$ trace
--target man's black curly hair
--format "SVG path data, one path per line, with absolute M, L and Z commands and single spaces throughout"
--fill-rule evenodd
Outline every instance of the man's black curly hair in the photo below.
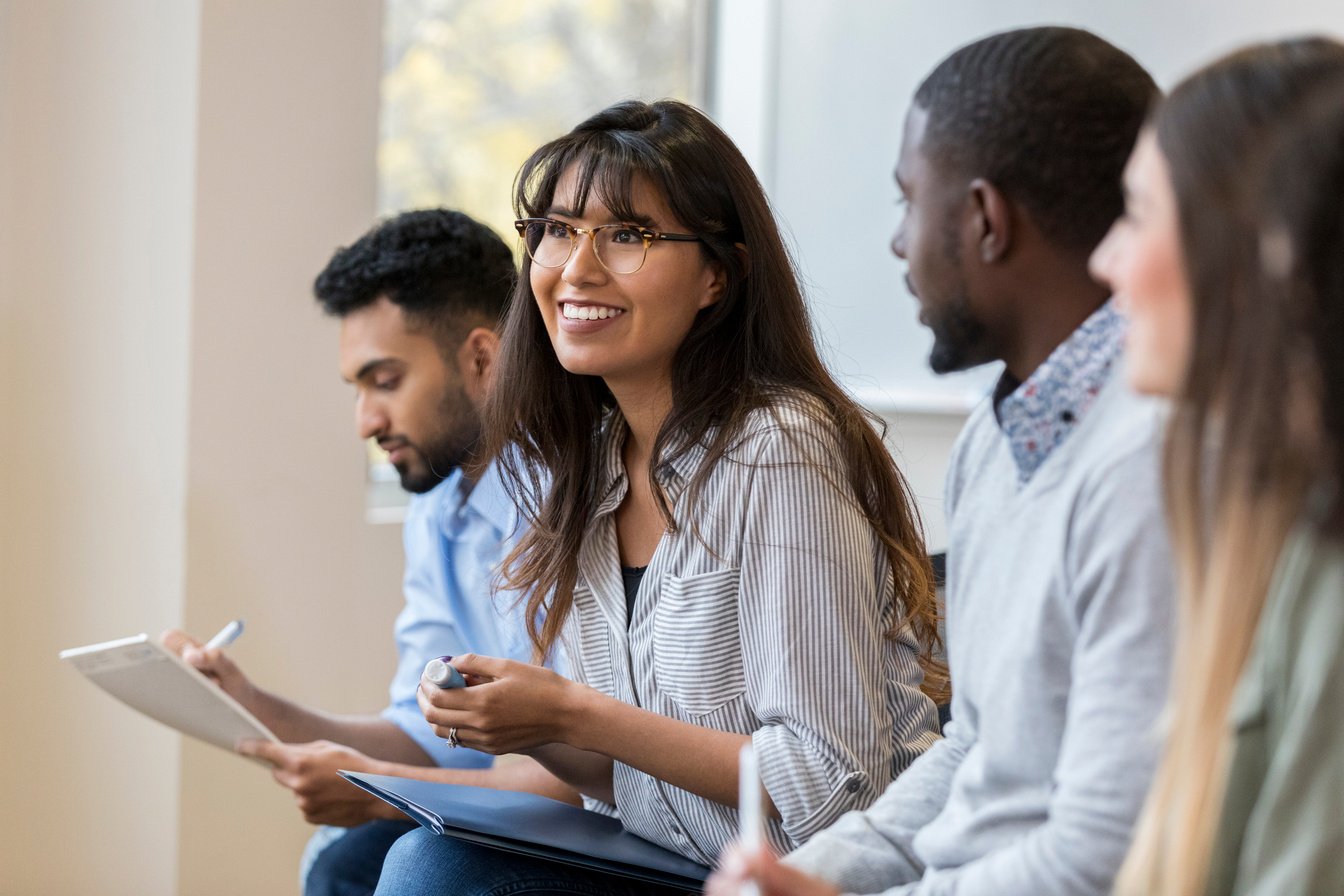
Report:
M 995 34 L 958 49 L 939 64 L 918 88 L 913 103 L 928 114 L 923 143 L 925 155 L 970 177 L 984 177 L 1027 210 L 1045 236 L 1057 245 L 1084 253 L 1093 249 L 1123 209 L 1121 174 L 1140 127 L 1160 92 L 1151 77 L 1131 56 L 1090 32 L 1068 27 L 1034 27 Z
M 325 312 L 339 318 L 367 306 L 384 296 L 403 309 L 410 326 L 431 329 L 442 350 L 451 351 L 470 327 L 483 322 L 495 328 L 503 314 L 518 276 L 511 249 L 488 227 L 457 211 L 442 209 L 407 211 L 380 223 L 350 246 L 338 249 L 314 283 L 314 293 Z

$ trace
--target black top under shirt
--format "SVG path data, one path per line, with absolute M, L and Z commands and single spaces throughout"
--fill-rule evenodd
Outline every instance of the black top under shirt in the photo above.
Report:
M 627 627 L 633 615 L 635 598 L 647 566 L 639 567 L 630 567 L 622 566 L 621 570 L 624 587 L 627 609 Z

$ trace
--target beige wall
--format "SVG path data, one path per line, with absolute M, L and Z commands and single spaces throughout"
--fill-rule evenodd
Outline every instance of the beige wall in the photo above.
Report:
M 255 677 L 304 702 L 342 712 L 381 708 L 392 669 L 391 622 L 400 603 L 397 529 L 363 523 L 362 456 L 352 436 L 352 396 L 336 375 L 335 325 L 321 318 L 309 292 L 312 279 L 335 247 L 362 233 L 372 219 L 380 42 L 379 3 L 322 1 L 258 3 L 206 2 L 202 27 L 192 349 L 186 624 L 196 631 L 211 631 L 236 613 L 248 619 L 248 634 L 235 650 Z M 211 749 L 188 743 L 183 749 L 181 892 L 220 893 L 293 891 L 297 857 L 308 832 L 293 809 L 291 798 L 258 769 Z M 220 862 L 220 856 L 249 856 L 249 862 Z
M 296 858 L 309 829 L 262 768 L 180 739 L 111 702 L 55 659 L 63 647 L 181 624 L 207 634 L 235 615 L 246 616 L 249 631 L 234 652 L 259 682 L 333 710 L 378 709 L 394 659 L 388 632 L 400 602 L 397 528 L 363 523 L 362 451 L 352 435 L 350 395 L 335 373 L 335 328 L 310 299 L 309 283 L 334 248 L 360 234 L 373 215 L 380 4 L 357 0 L 118 0 L 0 0 L 0 411 L 5 424 L 0 460 L 0 694 L 0 893 L 16 895 L 294 893 Z
M 6 4 L 1 34 L 0 177 L 4 184 L 0 352 L 4 365 L 3 503 L 0 664 L 4 680 L 0 732 L 0 893 L 174 893 L 177 864 L 178 742 L 102 698 L 55 659 L 59 649 L 177 620 L 182 606 L 188 333 L 193 122 L 197 12 L 191 4 L 142 2 L 112 5 L 59 0 Z

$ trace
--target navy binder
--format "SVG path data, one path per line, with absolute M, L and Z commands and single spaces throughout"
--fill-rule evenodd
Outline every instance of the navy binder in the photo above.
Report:
M 503 850 L 538 857 L 643 881 L 684 887 L 698 892 L 710 869 L 624 830 L 617 819 L 533 794 L 424 781 L 398 777 L 340 771 L 347 780 L 397 808 L 432 832 Z

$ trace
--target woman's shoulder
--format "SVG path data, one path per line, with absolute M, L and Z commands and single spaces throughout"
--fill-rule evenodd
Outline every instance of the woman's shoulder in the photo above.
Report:
M 839 432 L 833 413 L 817 396 L 793 390 L 779 390 L 767 394 L 767 400 L 747 414 L 734 449 L 747 452 L 765 450 L 775 446 L 813 446 L 831 452 L 839 445 Z
M 1290 537 L 1285 545 L 1266 605 L 1262 635 L 1275 660 L 1291 667 L 1280 672 L 1292 678 L 1311 673 L 1308 667 L 1331 668 L 1338 674 L 1344 673 L 1344 539 L 1303 523 Z
M 1301 523 L 1289 536 L 1280 555 L 1274 588 L 1274 596 L 1284 603 L 1298 605 L 1304 610 L 1314 604 L 1344 605 L 1344 601 L 1330 599 L 1344 592 L 1336 590 L 1344 586 L 1344 539 L 1312 523 Z

